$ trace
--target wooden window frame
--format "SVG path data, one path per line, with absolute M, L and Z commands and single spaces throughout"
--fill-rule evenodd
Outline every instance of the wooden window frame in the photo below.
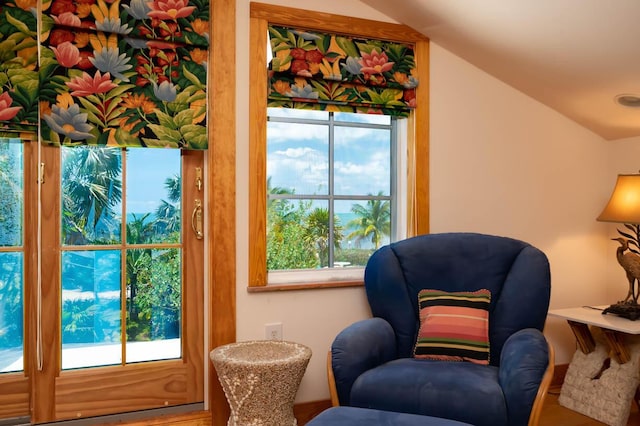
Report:
M 274 291 L 329 287 L 343 287 L 363 284 L 361 282 L 339 281 L 277 285 L 268 285 L 268 274 L 266 264 L 266 205 L 267 109 L 267 63 L 266 58 L 267 30 L 269 24 L 300 27 L 311 30 L 346 34 L 363 37 L 410 43 L 415 45 L 414 51 L 420 85 L 415 89 L 418 105 L 412 112 L 409 121 L 411 129 L 409 137 L 409 161 L 413 163 L 411 177 L 408 181 L 410 196 L 408 235 L 429 233 L 429 41 L 427 37 L 406 26 L 376 21 L 252 2 L 250 6 L 250 44 L 252 53 L 250 59 L 249 142 L 249 168 L 250 172 L 249 193 L 249 275 L 248 292 Z

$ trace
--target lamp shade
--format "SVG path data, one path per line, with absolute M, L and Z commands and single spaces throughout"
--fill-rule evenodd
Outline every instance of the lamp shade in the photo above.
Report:
M 612 194 L 607 204 L 602 212 L 597 218 L 598 221 L 626 223 L 633 224 L 640 224 L 640 174 L 632 175 L 618 175 L 617 181 Z

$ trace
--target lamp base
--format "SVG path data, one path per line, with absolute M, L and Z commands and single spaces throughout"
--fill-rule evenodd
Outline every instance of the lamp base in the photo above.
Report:
M 627 319 L 634 321 L 640 318 L 640 306 L 637 302 L 631 301 L 624 302 L 619 302 L 610 306 L 603 310 L 602 314 L 614 314 Z

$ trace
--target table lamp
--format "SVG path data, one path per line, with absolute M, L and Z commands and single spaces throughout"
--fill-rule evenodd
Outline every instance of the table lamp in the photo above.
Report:
M 628 175 L 618 175 L 617 181 L 612 194 L 602 213 L 597 217 L 598 221 L 623 223 L 626 230 L 618 230 L 620 237 L 612 239 L 619 242 L 621 246 L 617 248 L 616 255 L 618 262 L 624 269 L 629 283 L 628 293 L 625 299 L 604 309 L 603 314 L 611 313 L 632 320 L 640 319 L 640 307 L 637 301 L 640 288 L 640 174 L 632 174 Z

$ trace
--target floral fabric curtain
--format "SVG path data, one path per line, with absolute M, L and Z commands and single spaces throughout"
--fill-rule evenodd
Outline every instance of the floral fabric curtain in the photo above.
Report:
M 38 117 L 37 21 L 36 16 L 37 0 L 16 0 L 7 2 L 0 6 L 0 136 L 13 137 L 20 137 L 26 140 L 36 140 Z
M 25 73 L 29 70 L 29 104 L 23 99 L 25 90 L 13 84 L 4 87 L 0 98 L 0 130 L 9 128 L 28 119 L 31 126 L 39 125 L 41 142 L 59 145 L 94 145 L 207 149 L 207 72 L 209 37 L 209 0 L 41 0 L 13 0 L 1 9 L 0 31 L 10 50 L 0 49 L 0 75 L 21 65 Z M 36 33 L 36 17 L 40 17 L 41 31 Z M 21 108 L 13 118 L 8 116 L 15 111 L 7 108 Z M 38 42 L 40 46 L 39 64 L 36 68 Z M 38 106 L 41 120 L 38 124 Z M 24 68 L 26 62 L 32 69 Z
M 342 35 L 322 33 L 272 25 L 268 28 L 272 55 L 269 73 L 268 106 L 327 110 L 332 111 L 373 113 L 397 116 L 407 116 L 416 103 L 415 90 L 418 84 L 412 45 L 369 39 L 360 39 Z

